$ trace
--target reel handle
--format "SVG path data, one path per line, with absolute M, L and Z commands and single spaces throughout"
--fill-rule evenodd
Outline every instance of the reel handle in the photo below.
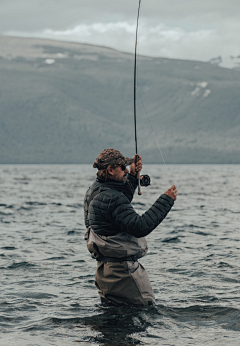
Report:
M 137 172 L 137 176 L 136 177 L 138 181 L 138 195 L 141 195 L 142 194 L 141 190 L 140 179 L 140 172 L 141 171 Z M 135 165 L 139 160 L 139 156 L 137 153 L 135 156 Z

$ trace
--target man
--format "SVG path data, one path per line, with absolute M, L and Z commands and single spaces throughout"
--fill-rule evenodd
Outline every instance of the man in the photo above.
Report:
M 151 233 L 163 220 L 171 209 L 177 196 L 177 191 L 175 186 L 173 186 L 157 199 L 157 201 L 141 216 L 136 213 L 131 204 L 137 184 L 136 176 L 142 168 L 142 162 L 141 157 L 135 165 L 134 159 L 124 157 L 120 152 L 114 149 L 105 149 L 99 154 L 94 163 L 93 167 L 98 169 L 97 176 L 97 180 L 91 185 L 86 194 L 84 203 L 85 223 L 87 230 L 85 237 L 87 243 L 87 247 L 93 258 L 97 260 L 97 268 L 95 278 L 95 284 L 98 289 L 102 302 L 122 304 L 129 304 L 146 306 L 155 304 L 154 294 L 146 271 L 142 265 L 137 260 L 144 256 L 148 250 L 146 241 L 144 237 Z M 126 166 L 130 165 L 130 173 Z

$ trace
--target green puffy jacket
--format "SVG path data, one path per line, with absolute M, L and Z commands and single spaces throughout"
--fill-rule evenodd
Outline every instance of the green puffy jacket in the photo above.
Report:
M 112 180 L 113 181 L 102 182 L 97 179 L 89 188 L 85 196 L 84 204 L 85 224 L 88 229 L 89 225 L 96 234 L 106 236 L 111 236 L 121 232 L 127 233 L 138 238 L 144 237 L 153 231 L 163 220 L 171 209 L 174 203 L 173 199 L 164 194 L 160 196 L 152 206 L 142 215 L 137 214 L 131 203 L 137 184 L 137 179 L 129 174 L 126 182 L 124 183 Z

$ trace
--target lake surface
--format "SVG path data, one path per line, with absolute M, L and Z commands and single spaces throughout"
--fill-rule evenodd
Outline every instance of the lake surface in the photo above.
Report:
M 195 345 L 239 345 L 240 340 L 240 165 L 144 165 L 143 173 L 151 175 L 152 185 L 142 189 L 142 196 L 135 196 L 133 201 L 134 207 L 140 214 L 147 210 L 160 194 L 174 183 L 178 187 L 179 196 L 172 210 L 162 224 L 147 237 L 149 248 L 148 254 L 140 261 L 147 269 L 156 297 L 156 306 L 147 308 L 125 307 L 107 307 L 101 305 L 94 282 L 96 264 L 87 251 L 84 239 L 83 200 L 86 191 L 95 178 L 95 170 L 89 165 L 0 165 L 0 346 L 61 345 L 174 345 L 178 346 Z

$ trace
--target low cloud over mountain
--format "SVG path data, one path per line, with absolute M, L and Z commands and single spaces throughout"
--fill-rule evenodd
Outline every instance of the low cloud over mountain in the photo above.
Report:
M 91 163 L 102 149 L 112 147 L 121 150 L 127 155 L 134 155 L 133 98 L 133 55 L 102 47 L 81 44 L 40 39 L 28 39 L 0 36 L 0 74 L 1 78 L 0 91 L 0 163 Z M 174 60 L 163 58 L 138 57 L 138 87 L 150 120 L 166 162 L 173 163 L 239 163 L 240 159 L 239 139 L 240 127 L 240 71 L 222 68 L 213 64 L 194 61 Z M 136 101 L 138 106 L 137 120 L 139 151 L 145 162 L 160 163 L 161 159 L 151 128 L 140 99 Z

